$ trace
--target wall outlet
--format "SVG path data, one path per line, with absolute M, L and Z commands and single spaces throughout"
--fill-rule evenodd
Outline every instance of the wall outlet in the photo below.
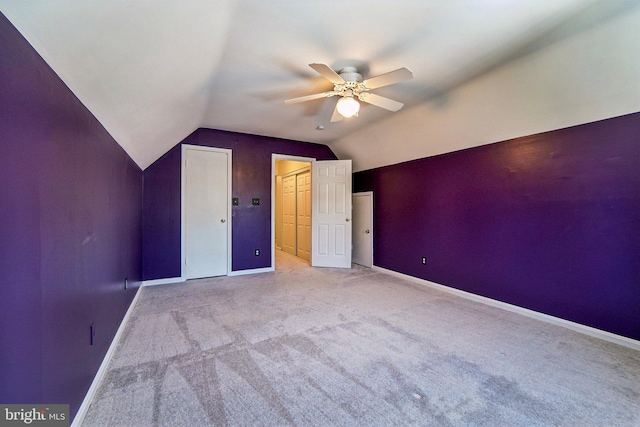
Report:
M 259 256 L 260 255 L 260 251 L 259 249 L 255 249 L 255 256 Z
M 426 257 L 422 257 L 422 264 L 425 265 L 426 265 L 427 262 Z
M 260 205 L 260 199 L 258 198 L 252 198 L 252 206 L 253 204 L 255 206 Z

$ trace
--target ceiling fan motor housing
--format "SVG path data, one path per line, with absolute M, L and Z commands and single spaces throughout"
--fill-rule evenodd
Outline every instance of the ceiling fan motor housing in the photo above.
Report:
M 362 75 L 358 73 L 356 68 L 354 67 L 349 66 L 342 68 L 339 72 L 340 77 L 346 82 L 361 82 L 364 80 L 363 79 Z

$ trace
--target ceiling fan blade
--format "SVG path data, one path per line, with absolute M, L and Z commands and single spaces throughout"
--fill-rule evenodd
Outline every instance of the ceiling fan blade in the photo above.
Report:
M 398 69 L 375 77 L 368 79 L 364 80 L 363 84 L 369 89 L 373 89 L 397 83 L 406 80 L 413 78 L 412 72 L 405 67 Z
M 334 95 L 334 91 L 326 91 L 328 92 L 324 92 L 305 96 L 295 98 L 286 100 L 283 102 L 286 104 L 291 104 L 303 102 L 312 100 L 322 98 L 330 97 Z
M 338 122 L 343 120 L 343 116 L 338 112 L 337 107 L 337 103 L 336 106 L 334 109 L 333 114 L 331 118 L 330 122 Z
M 324 77 L 333 83 L 336 84 L 344 83 L 344 79 L 332 69 L 328 66 L 324 64 L 313 63 L 308 65 Z
M 404 104 L 372 93 L 366 92 L 360 93 L 359 99 L 364 102 L 395 112 L 402 108 Z

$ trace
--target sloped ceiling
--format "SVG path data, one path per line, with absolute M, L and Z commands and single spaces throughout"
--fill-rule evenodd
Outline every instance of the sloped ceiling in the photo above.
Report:
M 640 0 L 401 0 L 397 1 L 183 0 L 0 0 L 0 9 L 143 170 L 197 127 L 204 127 L 327 144 L 342 158 L 352 158 L 357 171 L 636 111 L 640 111 Z M 358 117 L 330 124 L 335 98 L 285 106 L 284 99 L 330 90 L 333 86 L 306 65 L 317 61 L 337 69 L 353 64 L 367 78 L 405 66 L 413 71 L 414 79 L 376 90 L 377 94 L 403 102 L 406 106 L 396 114 L 365 104 Z

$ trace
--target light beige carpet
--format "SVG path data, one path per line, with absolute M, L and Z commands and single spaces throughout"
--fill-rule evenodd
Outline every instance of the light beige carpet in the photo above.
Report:
M 640 426 L 640 352 L 588 337 L 569 330 L 429 289 L 357 265 L 351 270 L 311 268 L 303 261 L 279 252 L 276 272 L 245 276 L 215 278 L 144 288 L 106 375 L 85 418 L 84 426 L 408 426 Z

